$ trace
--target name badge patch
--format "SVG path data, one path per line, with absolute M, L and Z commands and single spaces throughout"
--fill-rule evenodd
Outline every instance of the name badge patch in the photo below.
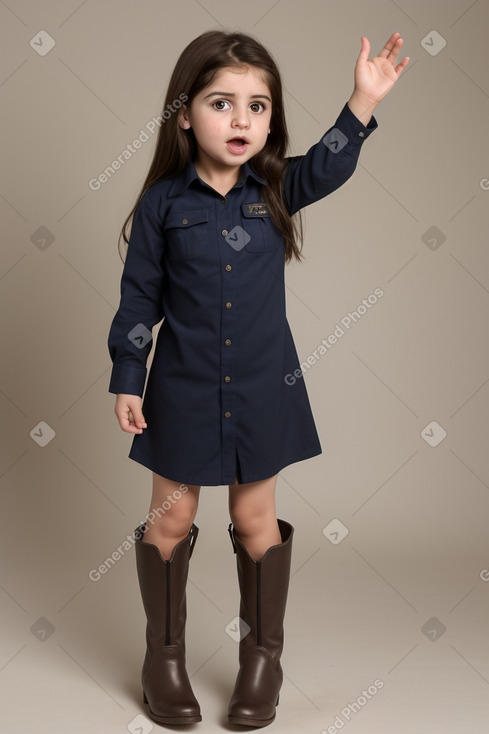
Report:
M 258 203 L 254 204 L 249 204 L 245 205 L 245 211 L 248 216 L 260 216 L 269 215 L 269 211 L 267 205 L 263 203 Z

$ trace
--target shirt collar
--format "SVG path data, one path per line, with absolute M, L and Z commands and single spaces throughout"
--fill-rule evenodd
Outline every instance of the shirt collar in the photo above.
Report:
M 202 181 L 196 171 L 193 161 L 190 161 L 174 179 L 173 183 L 168 193 L 169 197 L 180 195 L 185 189 L 187 189 L 194 180 Z M 254 171 L 249 161 L 246 161 L 242 166 L 239 179 L 236 186 L 243 186 L 249 175 L 262 185 L 266 184 L 265 179 Z

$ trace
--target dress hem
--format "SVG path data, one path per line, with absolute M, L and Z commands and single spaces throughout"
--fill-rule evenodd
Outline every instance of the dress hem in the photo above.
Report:
M 135 456 L 130 453 L 127 457 L 144 466 L 151 471 L 165 477 L 171 481 L 175 481 L 181 484 L 186 484 L 200 486 L 220 486 L 233 485 L 235 482 L 235 476 L 226 480 L 222 477 L 220 482 L 209 481 L 209 477 L 203 481 L 184 479 L 180 476 L 178 478 L 171 473 L 164 473 L 160 470 L 158 470 L 151 460 Z M 249 476 L 242 472 L 242 484 L 245 484 L 257 481 L 261 481 L 277 474 L 283 469 L 292 464 L 322 455 L 323 451 L 321 447 L 311 453 L 302 454 L 290 459 L 283 463 L 275 470 L 265 476 L 254 475 Z

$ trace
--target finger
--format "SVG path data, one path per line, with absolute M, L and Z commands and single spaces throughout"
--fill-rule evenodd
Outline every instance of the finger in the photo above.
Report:
M 133 434 L 141 434 L 143 430 L 141 426 L 136 426 L 134 421 L 133 416 L 131 411 L 128 412 L 128 417 L 126 418 L 123 417 L 120 421 L 121 428 L 126 432 Z
M 143 428 L 147 427 L 142 411 L 140 409 L 133 406 L 130 411 L 132 415 L 132 423 L 139 428 Z
M 120 428 L 125 432 L 134 433 L 134 427 L 130 420 L 128 416 L 124 415 L 118 417 Z
M 397 33 L 393 33 L 386 43 L 382 50 L 379 54 L 379 56 L 384 58 L 388 58 L 390 54 L 392 54 L 394 49 L 396 45 L 400 39 L 400 33 L 396 32 Z
M 394 45 L 394 46 L 389 54 L 388 53 L 387 60 L 390 62 L 394 65 L 397 56 L 401 50 L 402 46 L 404 42 L 402 38 L 398 38 Z
M 116 411 L 116 415 L 121 429 L 126 432 L 134 434 L 137 433 L 142 433 L 143 428 L 147 427 L 147 424 L 145 423 L 143 418 L 140 425 L 136 425 L 136 424 L 132 410 L 129 407 L 124 410 L 120 411 Z
M 408 64 L 410 59 L 409 57 L 405 57 L 400 63 L 395 66 L 395 71 L 397 74 L 399 76 L 403 70 L 407 65 Z
M 143 432 L 142 428 L 137 427 L 132 424 L 127 424 L 126 427 L 121 426 L 123 431 L 133 434 L 140 434 Z

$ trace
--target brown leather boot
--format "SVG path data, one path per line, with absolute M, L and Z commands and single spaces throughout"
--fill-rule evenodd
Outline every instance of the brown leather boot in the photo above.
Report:
M 283 678 L 280 660 L 283 648 L 283 626 L 289 583 L 293 530 L 290 524 L 282 520 L 278 520 L 282 543 L 270 547 L 259 561 L 255 561 L 249 554 L 246 548 L 237 537 L 231 523 L 228 529 L 237 559 L 238 578 L 241 596 L 240 617 L 251 629 L 239 642 L 239 670 L 228 710 L 229 723 L 259 727 L 266 726 L 274 720 Z
M 202 718 L 199 705 L 192 690 L 185 664 L 186 588 L 189 564 L 199 529 L 193 524 L 187 536 L 175 546 L 169 560 L 164 560 L 157 546 L 143 541 L 146 525 L 142 524 L 134 532 L 138 579 L 147 620 L 146 633 L 147 648 L 142 671 L 142 681 L 144 702 L 149 704 L 149 715 L 156 723 L 177 725 L 200 722 Z

